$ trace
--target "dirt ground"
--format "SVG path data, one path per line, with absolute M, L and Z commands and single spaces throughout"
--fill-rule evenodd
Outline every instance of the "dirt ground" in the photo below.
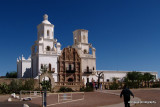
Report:
M 85 95 L 84 100 L 77 101 L 73 102 L 71 102 L 60 104 L 49 106 L 50 107 L 95 107 L 100 106 L 109 105 L 122 102 L 122 99 L 119 99 L 119 97 L 114 95 L 107 94 L 96 92 L 87 92 L 89 93 L 85 93 Z M 24 105 L 22 104 L 27 104 L 31 107 L 41 107 L 42 103 L 42 99 L 41 97 L 37 98 L 33 98 L 32 101 L 19 101 L 7 102 L 7 100 L 9 96 L 10 95 L 1 95 L 0 98 L 0 107 L 21 107 Z M 52 94 L 47 97 L 47 105 L 54 104 L 58 103 L 57 94 Z M 73 95 L 73 100 L 75 99 L 79 99 L 79 98 Z
M 109 105 L 116 104 L 123 102 L 123 99 L 116 95 L 109 94 L 105 93 L 95 92 L 86 92 L 85 95 L 84 100 L 59 104 L 58 103 L 58 95 L 56 94 L 48 94 L 47 99 L 47 105 L 53 104 L 57 104 L 48 107 L 92 107 L 105 106 Z M 130 90 L 134 93 L 135 97 L 139 97 L 141 100 L 142 101 L 154 101 L 157 103 L 155 104 L 137 104 L 131 107 L 159 107 L 160 103 L 160 89 L 132 89 Z M 37 98 L 33 98 L 32 101 L 19 101 L 15 100 L 11 102 L 7 102 L 7 100 L 9 97 L 9 95 L 0 95 L 0 107 L 23 107 L 23 104 L 27 104 L 31 107 L 41 107 L 42 103 L 42 97 Z M 81 98 L 81 96 L 77 95 L 73 95 L 73 100 Z M 113 91 L 107 90 L 109 92 L 116 93 L 120 94 L 121 90 L 119 90 Z
M 160 107 L 160 90 L 158 89 L 159 90 L 153 89 L 148 89 L 144 90 L 133 90 L 133 92 L 135 95 L 135 96 L 140 98 L 142 102 L 143 101 L 154 101 L 157 103 L 153 104 L 155 103 L 149 104 L 144 104 L 146 103 L 141 104 L 137 104 L 134 106 L 132 107 Z
M 133 91 L 134 96 L 139 98 L 142 99 L 140 100 L 144 102 L 147 101 L 154 101 L 157 103 L 148 104 L 144 103 L 140 104 L 137 104 L 131 107 L 160 107 L 160 88 L 145 88 L 143 89 L 131 89 L 132 93 Z M 121 90 L 106 90 L 111 93 L 115 93 L 120 94 Z

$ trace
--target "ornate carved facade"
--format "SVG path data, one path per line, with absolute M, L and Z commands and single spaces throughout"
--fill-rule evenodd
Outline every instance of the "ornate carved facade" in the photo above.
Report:
M 60 56 L 59 57 L 58 66 L 59 64 L 59 70 L 58 74 L 59 78 L 59 82 L 82 82 L 82 78 L 81 65 L 81 59 L 78 54 L 75 48 L 67 47 L 69 48 L 64 48 L 62 51 Z

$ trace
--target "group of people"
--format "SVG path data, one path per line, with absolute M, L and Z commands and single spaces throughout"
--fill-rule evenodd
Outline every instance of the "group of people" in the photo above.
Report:
M 98 84 L 93 82 L 93 86 L 97 91 L 98 87 Z M 100 83 L 99 86 L 102 91 L 102 83 Z

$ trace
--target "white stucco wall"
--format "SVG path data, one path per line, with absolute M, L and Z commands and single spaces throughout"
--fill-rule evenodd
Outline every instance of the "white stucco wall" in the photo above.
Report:
M 81 32 L 81 42 L 84 43 L 88 43 L 88 30 L 85 30 Z M 85 40 L 84 38 L 85 35 Z
M 82 58 L 81 60 L 82 72 L 84 72 L 87 68 L 88 65 L 89 69 L 92 69 L 93 71 L 93 66 L 95 71 L 96 69 L 96 60 L 93 58 Z
M 45 53 L 46 51 L 47 46 L 50 46 L 51 51 L 53 48 L 53 40 L 48 40 L 44 39 L 43 44 L 43 48 L 42 48 Z
M 30 78 L 31 76 L 31 60 L 22 60 L 22 77 L 25 78 Z
M 103 72 L 104 75 L 104 82 L 107 82 L 107 78 L 109 81 L 113 81 L 111 80 L 115 77 L 116 78 L 118 78 L 118 80 L 120 80 L 124 78 L 128 72 L 133 72 L 131 71 L 114 71 L 110 70 L 112 71 L 106 70 L 96 70 L 99 72 Z M 151 74 L 156 76 L 156 79 L 158 79 L 158 73 L 156 72 L 143 71 L 139 71 L 139 72 L 144 73 L 149 72 L 147 73 L 151 73 Z M 101 83 L 103 80 L 103 79 L 101 79 Z
M 84 53 L 84 50 L 86 50 L 88 54 L 89 52 L 89 45 L 87 44 L 82 44 L 81 47 L 82 52 Z
M 41 64 L 49 66 L 47 65 L 51 64 L 51 69 L 54 68 L 55 68 L 55 73 L 53 74 L 55 82 L 57 82 L 57 57 L 59 56 L 55 55 L 39 55 L 38 69 L 39 72 L 41 68 Z
M 55 26 L 51 25 L 45 25 L 44 28 L 44 38 L 54 39 L 54 31 L 53 27 Z M 49 36 L 47 36 L 47 31 L 49 31 Z
M 92 81 L 93 78 L 94 82 L 98 82 L 97 79 L 98 81 L 98 77 L 94 75 L 89 75 L 91 76 L 82 76 L 82 80 L 84 80 L 84 84 L 88 83 L 87 82 L 87 78 L 89 78 L 89 82 L 93 82 Z
M 17 62 L 17 74 L 18 78 L 30 78 L 31 76 L 31 60 L 30 59 L 26 59 L 22 58 L 24 59 L 19 59 Z

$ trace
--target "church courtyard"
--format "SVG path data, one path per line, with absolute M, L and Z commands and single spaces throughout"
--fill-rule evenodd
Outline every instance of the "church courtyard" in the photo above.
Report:
M 97 90 L 99 91 L 91 92 L 85 92 L 84 100 L 80 100 L 68 102 L 63 101 L 63 102 L 58 103 L 58 99 L 57 94 L 52 94 L 52 93 L 47 95 L 47 107 L 117 107 L 115 106 L 123 107 L 123 98 L 120 98 L 119 95 L 121 91 L 122 90 Z M 148 88 L 143 89 L 131 89 L 131 90 L 135 96 L 134 100 L 132 97 L 131 101 L 151 101 L 155 101 L 156 103 L 152 104 L 148 104 L 142 103 L 144 104 L 139 104 L 133 105 L 132 103 L 132 107 L 158 107 L 158 106 L 160 103 L 160 96 L 158 96 L 160 93 L 160 88 Z M 42 97 L 34 98 L 30 101 L 19 101 L 13 100 L 12 102 L 8 102 L 7 99 L 8 99 L 10 95 L 0 95 L 0 106 L 3 107 L 22 107 L 24 103 L 29 105 L 29 107 L 41 107 L 42 103 Z M 79 96 L 73 95 L 73 100 L 77 98 Z

